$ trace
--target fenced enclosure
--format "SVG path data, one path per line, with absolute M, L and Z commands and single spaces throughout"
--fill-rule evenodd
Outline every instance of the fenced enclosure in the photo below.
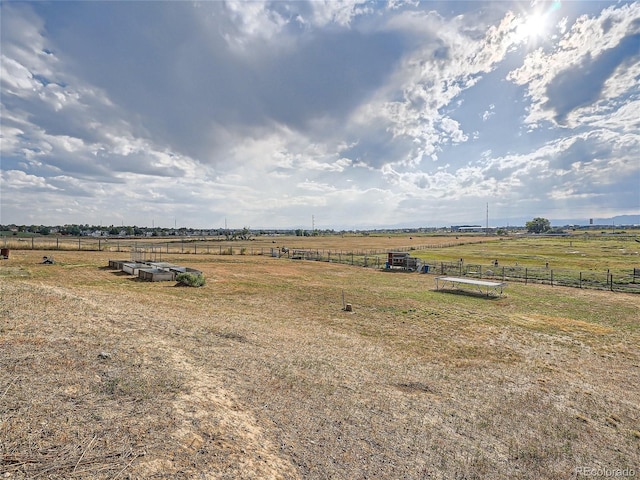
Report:
M 251 242 L 232 242 L 190 237 L 173 239 L 161 238 L 133 238 L 49 236 L 18 237 L 4 236 L 0 241 L 0 245 L 10 249 L 23 250 L 27 249 L 36 250 L 95 251 L 130 253 L 136 259 L 149 256 L 152 260 L 158 260 L 165 254 L 234 255 L 259 255 L 282 256 L 290 258 L 294 255 L 309 260 L 332 261 L 364 266 L 384 266 L 389 249 L 351 249 L 347 250 L 274 247 L 265 244 L 253 246 Z M 407 247 L 392 247 L 395 252 L 406 252 L 458 246 L 478 242 L 473 240 L 460 240 L 434 244 L 426 244 Z
M 0 245 L 6 250 L 55 250 L 98 251 L 128 253 L 133 261 L 160 261 L 163 255 L 180 254 L 219 255 L 263 255 L 294 260 L 304 260 L 330 262 L 372 268 L 384 269 L 390 249 L 318 249 L 269 246 L 265 243 L 253 247 L 252 242 L 235 243 L 201 238 L 137 238 L 42 236 L 23 237 L 3 236 Z M 563 286 L 640 293 L 640 268 L 631 265 L 627 268 L 582 270 L 578 269 L 470 263 L 420 259 L 415 270 L 423 272 L 426 265 L 429 274 L 464 276 L 515 282 L 544 284 L 552 286 Z M 406 247 L 392 247 L 395 252 L 424 252 L 483 242 L 452 239 L 450 241 Z M 570 241 L 569 246 L 581 239 L 588 241 L 593 239 L 587 237 Z M 606 241 L 620 239 L 613 238 Z
M 450 262 L 428 261 L 421 264 L 429 266 L 429 272 L 434 274 L 464 276 L 475 278 L 494 279 L 504 281 L 545 284 L 552 286 L 560 286 L 597 289 L 635 293 L 640 293 L 640 277 L 636 275 L 636 268 L 613 272 L 609 270 L 603 271 L 579 271 L 567 269 L 540 267 L 506 266 L 471 264 L 466 264 L 462 262 Z
M 337 252 L 332 246 L 343 238 L 339 235 L 311 237 L 282 237 L 260 236 L 247 240 L 226 240 L 220 237 L 195 236 L 145 237 L 72 236 L 64 235 L 36 235 L 22 236 L 16 234 L 0 236 L 0 247 L 19 250 L 29 249 L 34 250 L 97 251 L 120 252 L 130 252 L 137 245 L 152 245 L 156 247 L 156 252 L 164 254 L 259 255 L 267 255 L 277 245 L 286 242 L 296 243 L 295 249 L 315 250 L 320 247 L 327 251 Z M 464 237 L 456 238 L 440 235 L 420 238 L 430 243 L 419 244 L 407 236 L 397 236 L 408 243 L 416 243 L 410 246 L 392 241 L 387 242 L 385 236 L 371 237 L 354 235 L 350 238 L 358 238 L 374 242 L 371 248 L 359 245 L 353 253 L 373 255 L 385 254 L 389 251 L 405 252 L 426 250 L 487 242 L 489 237 Z M 302 245 L 312 243 L 314 247 L 303 247 Z M 352 253 L 351 246 L 348 252 L 343 249 L 343 253 Z M 348 237 L 345 241 L 350 242 Z

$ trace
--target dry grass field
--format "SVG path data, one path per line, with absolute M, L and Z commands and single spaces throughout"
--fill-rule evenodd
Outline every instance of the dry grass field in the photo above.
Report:
M 265 235 L 256 236 L 248 240 L 226 240 L 222 237 L 165 237 L 125 238 L 111 237 L 107 238 L 55 236 L 15 237 L 11 235 L 0 236 L 0 246 L 11 249 L 60 250 L 97 250 L 114 252 L 123 251 L 128 252 L 131 245 L 156 246 L 161 253 L 184 254 L 212 254 L 227 253 L 232 249 L 235 255 L 244 252 L 248 254 L 269 254 L 271 248 L 287 247 L 293 249 L 329 250 L 336 252 L 377 252 L 401 248 L 405 249 L 418 248 L 425 245 L 432 246 L 495 241 L 495 237 L 475 234 L 448 235 L 414 234 L 355 234 L 345 233 L 344 235 L 308 236 L 279 235 L 275 236 Z
M 257 256 L 174 255 L 162 259 L 203 270 L 208 283 L 202 288 L 176 287 L 172 282 L 146 283 L 107 268 L 110 252 L 55 252 L 55 265 L 41 265 L 42 251 L 13 251 L 0 265 L 0 478 L 21 479 L 328 479 L 578 479 L 587 468 L 640 474 L 640 295 L 510 283 L 501 299 L 434 291 L 434 276 Z M 343 312 L 343 294 L 355 311 Z

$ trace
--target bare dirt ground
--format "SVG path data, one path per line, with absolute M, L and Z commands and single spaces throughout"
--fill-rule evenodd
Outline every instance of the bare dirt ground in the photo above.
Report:
M 175 257 L 167 260 L 204 270 L 208 284 L 197 289 L 142 282 L 106 268 L 110 253 L 55 252 L 56 265 L 39 265 L 42 252 L 16 251 L 0 265 L 0 474 L 2 478 L 275 479 L 453 478 L 540 479 L 576 478 L 580 468 L 625 469 L 640 477 L 640 295 L 511 284 L 499 300 L 436 292 L 431 275 L 393 273 L 326 263 L 255 257 Z M 343 312 L 343 295 L 355 312 Z

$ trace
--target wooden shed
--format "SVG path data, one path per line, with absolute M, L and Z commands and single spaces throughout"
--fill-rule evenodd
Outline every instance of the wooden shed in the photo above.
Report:
M 388 252 L 388 259 L 386 265 L 387 268 L 401 268 L 412 271 L 417 270 L 418 266 L 418 258 L 413 257 L 412 258 L 408 252 Z

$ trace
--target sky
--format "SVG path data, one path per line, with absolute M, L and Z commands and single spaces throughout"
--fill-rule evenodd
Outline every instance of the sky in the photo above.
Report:
M 214 1 L 15 1 L 0 1 L 0 136 L 0 224 L 37 225 L 77 224 L 209 228 L 284 228 L 351 229 L 479 224 L 520 224 L 535 217 L 584 220 L 640 213 L 640 2 L 562 1 L 546 2 L 298 0 L 292 2 Z

